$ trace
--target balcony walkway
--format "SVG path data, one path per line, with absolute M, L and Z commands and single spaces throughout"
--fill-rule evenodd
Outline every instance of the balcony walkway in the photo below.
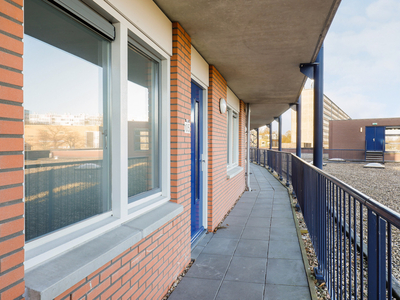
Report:
M 293 299 L 311 299 L 309 288 L 287 190 L 264 168 L 251 164 L 251 182 L 252 192 L 245 192 L 225 221 L 220 229 L 215 233 L 209 233 L 203 238 L 192 252 L 192 257 L 197 260 L 170 296 L 169 300 L 209 300 L 216 299 L 220 300 Z

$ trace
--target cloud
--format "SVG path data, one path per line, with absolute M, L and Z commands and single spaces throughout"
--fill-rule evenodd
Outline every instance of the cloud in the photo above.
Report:
M 341 10 L 338 11 L 339 18 L 334 21 L 325 41 L 325 93 L 335 102 L 354 118 L 378 117 L 391 117 L 400 112 L 399 106 L 400 96 L 400 40 L 399 36 L 400 30 L 400 2 L 396 0 L 379 0 L 357 9 L 353 5 L 352 10 L 345 6 L 343 10 L 347 18 L 340 16 Z M 341 5 L 346 5 L 345 0 Z M 364 3 L 360 1 L 359 6 Z

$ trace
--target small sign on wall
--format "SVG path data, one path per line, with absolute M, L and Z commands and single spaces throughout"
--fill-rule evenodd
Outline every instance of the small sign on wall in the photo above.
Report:
M 191 132 L 191 125 L 188 119 L 186 119 L 184 125 L 184 132 L 190 134 Z

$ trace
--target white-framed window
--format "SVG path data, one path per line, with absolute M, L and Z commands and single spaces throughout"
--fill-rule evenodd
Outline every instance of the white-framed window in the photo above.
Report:
M 24 100 L 25 118 L 30 121 L 25 123 L 25 134 L 29 136 L 25 141 L 25 219 L 26 223 L 25 236 L 28 242 L 95 216 L 111 211 L 110 182 L 110 146 L 108 136 L 109 129 L 110 75 L 110 61 L 111 39 L 85 26 L 69 15 L 43 1 L 33 0 L 27 2 L 25 7 L 24 60 Z
M 25 269 L 29 270 L 43 262 L 52 259 L 125 223 L 147 213 L 168 202 L 170 198 L 170 109 L 170 56 L 130 23 L 118 22 L 112 25 L 100 15 L 78 0 L 60 0 L 57 7 L 43 0 L 30 0 L 25 5 L 24 103 L 25 113 L 25 184 L 26 252 Z M 122 17 L 111 9 L 107 12 L 116 20 Z M 174 215 L 169 212 L 168 219 Z M 131 157 L 137 160 L 130 162 Z M 174 212 L 180 210 L 173 207 Z M 138 170 L 144 174 L 137 174 Z
M 230 169 L 234 168 L 238 166 L 239 134 L 239 118 L 238 113 L 232 108 L 228 105 L 227 114 L 227 168 Z

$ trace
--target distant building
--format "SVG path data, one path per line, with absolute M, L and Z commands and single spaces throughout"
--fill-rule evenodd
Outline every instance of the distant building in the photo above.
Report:
M 313 133 L 314 129 L 313 123 L 314 117 L 314 98 L 313 89 L 303 89 L 301 96 L 301 115 L 302 121 L 301 128 L 302 126 L 301 137 L 302 142 L 300 147 L 304 148 L 313 148 Z M 324 96 L 323 127 L 323 148 L 329 148 L 329 120 L 347 120 L 351 119 L 341 108 L 325 95 Z M 291 147 L 295 147 L 297 131 L 296 111 L 292 110 L 291 117 L 291 140 L 292 144 Z
M 329 158 L 342 158 L 348 160 L 389 161 L 400 161 L 400 118 L 382 118 L 380 119 L 372 119 L 340 120 L 331 121 L 329 125 L 330 129 L 329 147 L 330 149 Z

